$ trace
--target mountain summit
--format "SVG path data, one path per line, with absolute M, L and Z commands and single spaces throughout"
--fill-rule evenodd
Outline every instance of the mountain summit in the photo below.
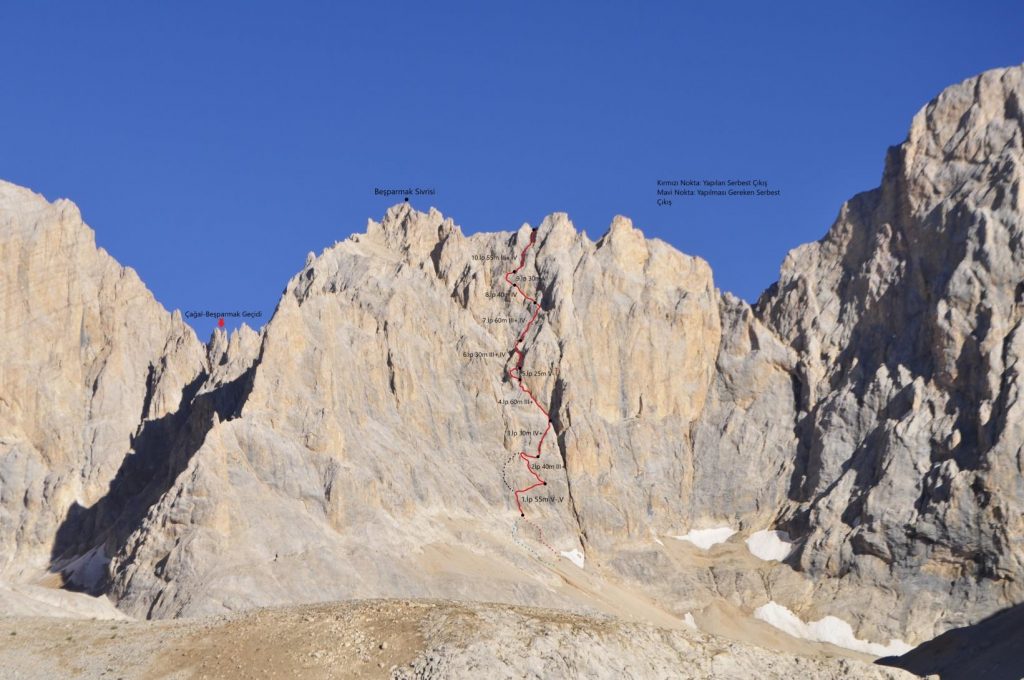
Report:
M 877 656 L 895 652 L 1023 601 L 1024 421 L 1020 360 L 1024 354 L 1024 197 L 1024 66 L 990 71 L 947 89 L 915 116 L 906 142 L 889 150 L 880 187 L 847 201 L 824 239 L 791 251 L 776 282 L 754 306 L 716 290 L 709 265 L 644 234 L 622 216 L 595 242 L 556 212 L 536 227 L 467 236 L 443 214 L 398 204 L 366 229 L 312 257 L 289 282 L 268 325 L 201 343 L 179 315 L 162 309 L 137 276 L 98 248 L 74 205 L 0 182 L 0 489 L 0 577 L 13 584 L 53 584 L 108 597 L 123 613 L 146 618 L 189 617 L 267 606 L 373 597 L 439 597 L 570 609 L 675 625 L 692 620 L 710 632 L 727 632 L 729 616 Z

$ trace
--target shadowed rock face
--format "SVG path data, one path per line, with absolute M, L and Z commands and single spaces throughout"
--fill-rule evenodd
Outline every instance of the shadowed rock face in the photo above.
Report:
M 1024 676 L 1024 605 L 1017 605 L 972 625 L 950 630 L 920 645 L 913 650 L 899 657 L 889 657 L 877 660 L 878 664 L 905 669 L 921 676 L 937 676 L 942 680 L 970 680 L 976 678 L 985 678 L 989 680 L 1018 680 Z
M 824 240 L 794 250 L 783 265 L 780 281 L 757 303 L 757 314 L 799 354 L 795 372 L 798 389 L 797 445 L 789 494 L 794 503 L 783 515 L 783 524 L 805 540 L 794 565 L 815 577 L 837 577 L 854 583 L 899 583 L 898 592 L 915 594 L 905 625 L 923 627 L 934 617 L 962 623 L 1021 599 L 1021 541 L 1024 494 L 1021 454 L 1024 403 L 1020 403 L 1024 264 L 1021 184 L 1024 134 L 1022 68 L 992 71 L 948 89 L 915 116 L 907 142 L 890 150 L 881 187 L 851 199 Z
M 1021 252 L 1022 68 L 989 72 L 945 91 L 915 117 L 908 141 L 890 151 L 881 187 L 851 199 L 823 241 L 795 249 L 755 308 L 715 289 L 709 266 L 643 234 L 621 216 L 597 242 L 577 231 L 563 213 L 514 232 L 466 235 L 449 219 L 399 204 L 361 233 L 312 257 L 287 286 L 273 318 L 261 332 L 216 333 L 204 348 L 177 316 L 163 311 L 134 275 L 97 250 L 72 205 L 0 185 L 0 246 L 4 260 L 1 334 L 12 349 L 0 357 L 0 527 L 3 575 L 24 580 L 49 567 L 75 587 L 111 595 L 125 611 L 154 618 L 201 614 L 261 605 L 374 596 L 439 596 L 621 611 L 606 589 L 614 587 L 651 599 L 670 617 L 723 598 L 748 611 L 775 599 L 809 620 L 838 613 L 864 638 L 917 640 L 1020 601 L 1021 484 L 1018 388 L 1024 270 Z M 739 549 L 707 557 L 672 544 L 668 536 L 725 525 L 741 531 L 786 528 L 798 547 L 785 564 L 758 562 Z M 534 450 L 548 420 L 509 377 L 517 338 L 533 308 L 511 290 L 504 277 L 522 261 L 516 281 L 539 300 L 538 320 L 524 337 L 524 381 L 549 415 L 554 429 L 541 448 L 545 487 L 529 493 L 521 519 L 512 492 L 533 482 L 517 452 Z M 574 551 L 585 557 L 585 577 L 560 556 Z
M 184 388 L 203 369 L 203 350 L 189 327 L 158 304 L 131 269 L 123 268 L 94 244 L 93 232 L 83 224 L 78 209 L 66 199 L 49 204 L 40 195 L 0 181 L 0 378 L 0 576 L 17 579 L 38 572 L 48 565 L 57 528 L 73 505 L 91 505 L 104 495 L 108 485 L 133 446 L 133 438 L 142 421 L 162 419 L 180 403 Z

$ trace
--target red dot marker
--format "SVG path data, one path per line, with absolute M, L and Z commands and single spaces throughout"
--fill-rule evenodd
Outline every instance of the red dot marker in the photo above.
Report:
M 218 321 L 218 327 L 224 328 L 224 320 L 222 316 Z

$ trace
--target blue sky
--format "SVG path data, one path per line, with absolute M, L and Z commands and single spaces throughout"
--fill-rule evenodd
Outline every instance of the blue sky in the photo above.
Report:
M 418 185 L 437 188 L 434 199 L 413 201 L 422 210 L 433 204 L 469 231 L 515 228 L 562 210 L 593 238 L 603 233 L 615 214 L 628 214 L 643 231 L 711 262 L 718 286 L 751 300 L 773 281 L 788 249 L 824 234 L 846 198 L 878 184 L 886 147 L 903 140 L 913 113 L 946 86 L 986 69 L 1024 62 L 1024 6 L 1019 3 L 886 2 L 826 3 L 548 2 L 231 3 L 6 3 L 0 11 L 0 177 L 77 203 L 103 246 L 124 264 L 133 266 L 168 309 L 261 309 L 268 318 L 288 278 L 302 266 L 305 256 L 361 230 L 393 201 L 373 196 L 374 186 Z M 661 177 L 761 177 L 783 192 L 779 199 L 678 199 L 671 208 L 656 206 L 655 181 Z M 203 338 L 213 322 L 194 323 Z

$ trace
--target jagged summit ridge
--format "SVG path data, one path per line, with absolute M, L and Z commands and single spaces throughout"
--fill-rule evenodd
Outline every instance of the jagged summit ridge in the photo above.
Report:
M 203 369 L 202 350 L 192 331 L 179 317 L 163 310 L 132 270 L 121 266 L 95 244 L 92 230 L 85 225 L 77 208 L 67 199 L 48 204 L 39 194 L 0 182 L 0 257 L 6 263 L 0 276 L 0 345 L 4 346 L 0 366 L 0 573 L 17 578 L 43 570 L 49 562 L 65 558 L 53 553 L 55 535 L 66 516 L 99 500 L 133 445 L 133 437 L 143 420 L 160 419 L 179 405 L 185 385 Z
M 1022 600 L 1020 464 L 1021 240 L 1021 67 L 984 73 L 943 93 L 914 118 L 907 142 L 889 151 L 881 187 L 850 199 L 823 240 L 790 252 L 776 284 L 753 307 L 716 289 L 708 264 L 649 238 L 620 215 L 596 242 L 577 230 L 563 212 L 513 231 L 467 235 L 449 218 L 399 203 L 358 234 L 306 259 L 264 329 L 215 334 L 207 346 L 87 239 L 78 213 L 7 185 L 0 186 L 1 254 L 41 286 L 54 252 L 68 252 L 67 286 L 101 300 L 98 312 L 78 300 L 48 300 L 56 346 L 77 362 L 16 338 L 25 300 L 5 295 L 2 333 L 17 351 L 0 358 L 0 510 L 5 577 L 31 578 L 48 569 L 115 599 L 123 610 L 149 618 L 194 615 L 262 605 L 375 596 L 444 596 L 624 612 L 636 592 L 659 603 L 643 615 L 674 620 L 725 601 L 747 614 L 775 601 L 810 621 L 841 614 L 860 638 L 883 644 L 896 637 L 913 642 Z M 519 515 L 512 492 L 530 480 L 516 453 L 535 448 L 549 419 L 553 434 L 541 445 L 546 485 Z M 780 562 L 759 562 L 742 543 L 757 531 L 785 529 L 793 551 Z M 673 536 L 723 527 L 738 534 L 708 555 Z M 520 405 L 512 347 L 524 348 L 523 376 L 544 411 Z M 115 320 L 127 309 L 151 321 L 152 334 L 135 336 Z M 537 321 L 518 337 L 534 307 L 508 291 L 511 274 L 537 302 Z M 46 421 L 41 403 L 100 416 Z M 23 289 L 5 271 L 4 290 Z M 99 433 L 82 448 L 82 432 Z
M 842 576 L 854 582 L 881 582 L 894 577 L 921 594 L 916 615 L 954 603 L 965 623 L 977 609 L 991 609 L 1020 600 L 1020 555 L 1008 547 L 1019 541 L 1021 500 L 1019 374 L 1021 305 L 1018 291 L 1024 276 L 1020 190 L 1024 132 L 1021 126 L 1022 68 L 993 70 L 948 89 L 916 114 L 907 142 L 890 150 L 881 187 L 851 199 L 823 241 L 794 250 L 783 265 L 780 282 L 759 301 L 758 314 L 799 353 L 796 470 L 791 497 L 797 504 L 785 513 L 792 533 L 807 536 L 797 564 L 808 572 Z

